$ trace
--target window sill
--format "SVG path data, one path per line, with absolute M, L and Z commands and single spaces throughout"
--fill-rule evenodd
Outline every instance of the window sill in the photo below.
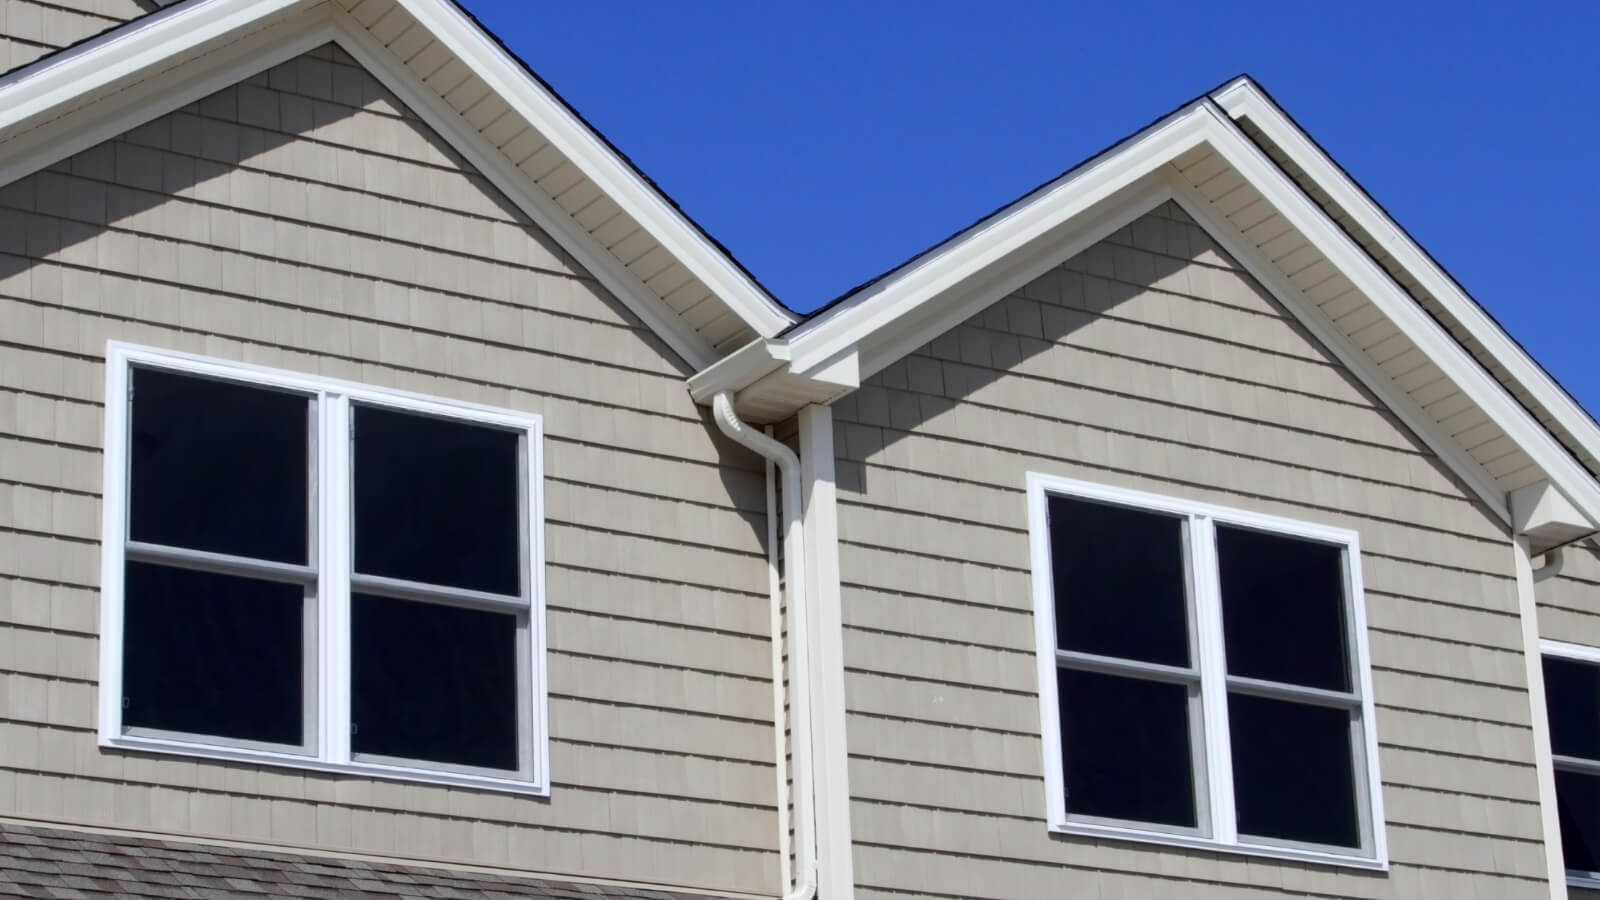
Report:
M 1600 873 L 1580 873 L 1568 871 L 1566 881 L 1568 886 L 1589 890 L 1600 890 Z
M 1344 854 L 1320 850 L 1259 844 L 1227 843 L 1204 837 L 1092 824 L 1070 822 L 1064 825 L 1052 824 L 1048 829 L 1054 834 L 1126 841 L 1186 849 L 1381 872 L 1388 872 L 1389 865 L 1386 859 Z
M 499 792 L 541 797 L 550 797 L 550 786 L 524 780 L 428 769 L 374 764 L 365 762 L 337 763 L 291 753 L 249 749 L 125 735 L 99 740 L 101 749 L 155 753 L 226 762 L 244 763 L 341 775 Z

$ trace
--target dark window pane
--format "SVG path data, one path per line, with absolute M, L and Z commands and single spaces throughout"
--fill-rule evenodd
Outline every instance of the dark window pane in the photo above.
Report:
M 290 563 L 306 563 L 308 556 L 308 397 L 222 381 L 135 367 L 132 373 L 130 536 L 132 540 Z
M 1058 680 L 1067 811 L 1071 814 L 1183 827 L 1196 827 L 1197 815 L 1189 720 L 1189 688 L 1183 686 L 1060 668 Z
M 1216 530 L 1228 672 L 1233 675 L 1340 691 L 1352 690 L 1346 643 L 1343 549 L 1337 546 L 1219 525 Z
M 1600 777 L 1558 770 L 1555 774 L 1557 790 L 1558 814 L 1565 865 L 1568 870 L 1587 872 L 1600 872 Z
M 1547 704 L 1553 749 L 1556 754 L 1600 760 L 1600 666 L 1545 656 L 1543 664 Z
M 1238 830 L 1241 834 L 1302 842 L 1347 847 L 1360 847 L 1350 711 L 1229 693 L 1229 714 Z
M 519 766 L 516 616 L 364 595 L 352 596 L 352 748 L 356 753 L 515 771 Z
M 303 744 L 304 591 L 303 587 L 139 563 L 128 563 L 125 578 L 123 669 L 124 726 L 297 746 Z
M 510 595 L 520 594 L 521 572 L 519 513 L 519 435 L 513 432 L 364 406 L 354 406 L 355 567 L 359 573 Z
M 1185 566 L 1181 520 L 1174 517 L 1060 497 L 1049 498 L 1049 522 L 1058 647 L 1065 649 L 1186 667 L 1189 663 Z

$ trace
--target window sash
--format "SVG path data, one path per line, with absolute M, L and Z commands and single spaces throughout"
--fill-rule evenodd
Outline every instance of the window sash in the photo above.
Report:
M 1540 642 L 1541 658 L 1551 658 L 1600 668 L 1600 647 L 1596 647 L 1545 639 Z M 1552 754 L 1552 768 L 1557 771 L 1600 777 L 1600 759 L 1577 756 Z M 1600 888 L 1600 873 L 1568 866 L 1566 870 L 1568 884 L 1591 888 Z M 1548 692 L 1546 698 L 1546 715 L 1549 719 Z
M 1378 869 L 1387 868 L 1364 608 L 1359 568 L 1359 540 L 1353 532 L 1172 498 L 1030 473 L 1028 481 L 1033 584 L 1049 826 L 1054 831 L 1172 844 Z M 1047 508 L 1052 495 L 1183 517 L 1186 521 L 1184 550 L 1190 577 L 1190 625 L 1195 654 L 1188 669 L 1063 650 L 1056 645 L 1055 602 Z M 1128 677 L 1195 685 L 1200 716 L 1191 725 L 1191 735 L 1198 735 L 1196 788 L 1202 817 L 1200 833 L 1188 834 L 1141 822 L 1092 820 L 1070 814 L 1062 767 L 1061 732 L 1070 725 L 1060 717 L 1054 671 L 1058 667 L 1092 670 Z M 1335 545 L 1342 549 L 1345 640 L 1353 690 L 1341 692 L 1227 674 L 1220 585 L 1215 537 L 1218 524 Z M 1240 834 L 1237 828 L 1228 711 L 1229 692 L 1350 711 L 1350 734 L 1360 847 L 1331 846 Z
M 542 556 L 543 552 L 541 464 L 542 424 L 537 416 L 422 397 L 385 389 L 111 342 L 107 353 L 106 486 L 103 516 L 102 611 L 100 743 L 108 746 L 280 765 L 547 795 L 549 789 Z M 130 518 L 131 436 L 130 388 L 133 368 L 159 369 L 188 377 L 217 379 L 252 388 L 298 393 L 308 398 L 308 565 L 298 565 L 128 540 Z M 122 726 L 123 567 L 129 562 L 140 562 L 305 586 L 305 742 L 297 747 L 203 735 Z M 512 596 L 359 575 L 350 569 L 353 550 L 351 408 L 354 403 L 515 432 L 518 437 L 518 500 L 519 594 Z M 513 771 L 351 754 L 350 597 L 353 592 L 516 615 L 517 626 L 518 768 Z

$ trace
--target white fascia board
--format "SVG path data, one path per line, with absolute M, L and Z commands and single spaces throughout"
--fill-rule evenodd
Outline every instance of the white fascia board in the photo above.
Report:
M 1572 399 L 1432 258 L 1290 119 L 1248 79 L 1239 79 L 1216 94 L 1215 101 L 1234 118 L 1248 118 L 1370 235 L 1482 345 L 1494 359 L 1590 453 L 1600 458 L 1600 425 Z
M 1206 105 L 1206 131 L 1213 148 L 1347 278 L 1473 402 L 1537 463 L 1558 487 L 1592 519 L 1600 522 L 1600 486 L 1563 446 L 1435 320 L 1374 261 L 1371 256 L 1329 218 L 1239 127 L 1220 106 Z
M 761 336 L 771 337 L 793 324 L 797 319 L 773 300 L 677 210 L 542 85 L 452 3 L 441 0 L 395 0 L 557 148 L 610 198 Z
M 60 52 L 40 66 L 29 66 L 0 79 L 0 132 L 52 112 L 79 97 L 130 76 L 175 62 L 187 53 L 210 42 L 239 33 L 278 14 L 313 5 L 315 0 L 199 0 L 166 9 Z
M 991 266 L 1002 265 L 1009 255 L 1044 233 L 1101 202 L 1204 140 L 1203 100 L 1162 119 L 1109 154 L 955 242 L 846 301 L 834 311 L 799 327 L 789 338 L 797 372 L 832 358 L 873 336 L 895 328 L 927 302 Z

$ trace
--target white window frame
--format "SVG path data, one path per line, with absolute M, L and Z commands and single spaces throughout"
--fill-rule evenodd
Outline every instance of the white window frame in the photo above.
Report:
M 1358 534 L 1353 531 L 1030 471 L 1026 478 L 1048 830 L 1060 834 L 1117 839 L 1383 871 L 1389 869 Z M 1090 501 L 1183 518 L 1191 642 L 1195 675 L 1161 666 L 1130 662 L 1105 660 L 1126 675 L 1199 684 L 1198 709 L 1191 712 L 1198 828 L 1190 829 L 1072 816 L 1067 811 L 1057 684 L 1058 656 L 1047 500 L 1053 496 Z M 1355 696 L 1343 702 L 1360 709 L 1361 735 L 1351 734 L 1358 818 L 1363 847 L 1349 850 L 1242 836 L 1237 831 L 1227 707 L 1229 688 L 1252 683 L 1226 672 L 1220 585 L 1214 539 L 1216 523 L 1340 546 L 1344 549 L 1347 639 L 1353 654 Z M 1333 692 L 1260 683 L 1259 695 L 1299 700 Z M 1091 670 L 1092 658 L 1068 663 L 1074 670 Z
M 1541 661 L 1543 657 L 1551 657 L 1600 668 L 1600 647 L 1596 647 L 1546 639 L 1540 641 Z M 1552 748 L 1552 769 L 1560 771 L 1568 771 L 1591 776 L 1600 776 L 1600 761 L 1555 755 Z M 1566 868 L 1566 879 L 1569 886 L 1600 890 L 1600 872 L 1588 872 Z M 1548 720 L 1548 692 L 1546 692 L 1546 716 Z M 1559 833 L 1553 837 L 1557 842 L 1561 839 Z
M 151 752 L 545 796 L 550 795 L 542 467 L 543 428 L 539 416 L 321 377 L 113 341 L 107 344 L 102 550 L 99 743 L 102 748 Z M 299 750 L 208 736 L 129 731 L 122 726 L 124 575 L 128 555 L 130 403 L 131 372 L 135 366 L 306 395 L 310 401 L 310 556 L 306 567 L 251 561 L 234 573 L 247 576 L 274 568 L 301 570 L 307 587 L 306 742 Z M 351 588 L 370 576 L 352 575 L 352 458 L 350 436 L 352 404 L 362 403 L 522 433 L 523 602 L 465 590 L 427 588 L 412 599 L 439 602 L 440 595 L 460 595 L 457 605 L 526 615 L 527 625 L 518 646 L 519 696 L 519 771 L 507 772 L 388 758 L 356 758 L 350 747 Z M 206 564 L 209 571 L 223 571 L 229 557 L 219 557 Z M 175 555 L 209 556 L 196 550 Z

